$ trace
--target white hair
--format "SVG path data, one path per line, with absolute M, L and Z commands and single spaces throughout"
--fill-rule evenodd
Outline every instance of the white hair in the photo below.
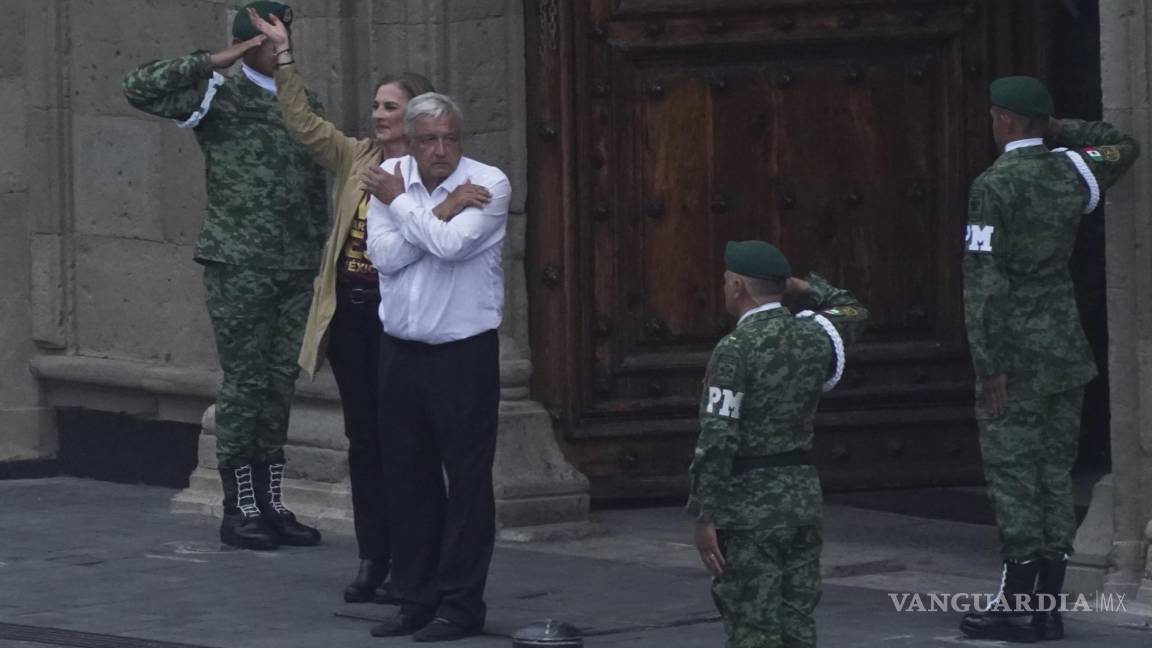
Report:
M 447 115 L 453 115 L 459 124 L 463 122 L 463 115 L 457 104 L 448 96 L 433 91 L 416 96 L 410 100 L 405 111 L 405 132 L 410 135 L 414 133 L 416 121 L 423 117 L 438 118 Z

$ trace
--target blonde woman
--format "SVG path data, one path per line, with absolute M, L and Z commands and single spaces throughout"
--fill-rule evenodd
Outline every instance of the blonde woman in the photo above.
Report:
M 351 138 L 311 109 L 304 83 L 295 66 L 289 29 L 273 15 L 269 22 L 252 13 L 252 23 L 273 43 L 277 58 L 275 81 L 284 123 L 289 132 L 306 147 L 315 160 L 333 175 L 332 196 L 332 227 L 325 246 L 299 358 L 300 366 L 314 376 L 327 356 L 339 389 L 349 447 L 348 456 L 356 536 L 360 560 L 359 572 L 343 593 L 347 602 L 394 602 L 385 582 L 391 559 L 382 460 L 378 438 L 378 361 L 381 326 L 379 317 L 380 299 L 376 271 L 364 254 L 367 205 L 380 162 L 408 154 L 404 115 L 409 100 L 434 89 L 424 76 L 407 73 L 386 76 L 377 83 L 372 106 L 373 138 Z M 473 185 L 449 197 L 436 211 L 446 221 L 466 207 L 487 202 L 488 196 L 482 187 Z

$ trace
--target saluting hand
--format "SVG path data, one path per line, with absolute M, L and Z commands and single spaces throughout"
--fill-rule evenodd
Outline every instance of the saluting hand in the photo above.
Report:
M 400 170 L 400 162 L 397 162 L 391 174 L 380 167 L 370 167 L 361 177 L 360 189 L 369 193 L 385 204 L 389 204 L 405 190 L 402 174 Z
M 243 57 L 246 52 L 263 44 L 268 37 L 262 34 L 251 39 L 234 44 L 222 50 L 216 52 L 210 55 L 210 59 L 213 67 L 220 69 L 231 67 L 236 61 Z
M 704 565 L 713 577 L 719 577 L 723 572 L 726 563 L 720 548 L 715 527 L 712 523 L 697 522 L 695 526 L 695 542 Z
M 251 24 L 271 41 L 277 51 L 283 50 L 290 47 L 290 36 L 287 28 L 275 14 L 270 15 L 270 20 L 264 20 L 254 9 L 251 8 L 247 9 Z
M 447 198 L 433 209 L 433 214 L 442 221 L 449 221 L 465 209 L 472 207 L 481 209 L 491 201 L 491 195 L 487 188 L 482 185 L 472 184 L 470 178 L 450 192 Z
M 808 292 L 810 285 L 808 281 L 795 277 L 791 277 L 786 280 L 785 287 L 785 296 L 799 296 Z

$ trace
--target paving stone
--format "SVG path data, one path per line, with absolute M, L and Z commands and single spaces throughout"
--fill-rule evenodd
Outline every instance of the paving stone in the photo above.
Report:
M 266 552 L 221 550 L 215 520 L 167 512 L 174 490 L 67 478 L 0 481 L 0 583 L 0 648 L 29 648 L 4 636 L 4 622 L 220 648 L 411 646 L 409 638 L 373 639 L 367 634 L 372 622 L 395 613 L 390 606 L 343 604 L 339 595 L 356 564 L 353 538 L 328 533 L 322 546 Z M 687 525 L 678 508 L 599 512 L 597 520 L 611 531 L 607 537 L 582 541 L 498 546 L 489 576 L 487 634 L 455 644 L 464 647 L 508 646 L 508 635 L 523 625 L 546 618 L 563 619 L 587 631 L 586 646 L 703 648 L 721 645 L 724 634 L 708 595 L 708 578 L 693 560 Z M 883 646 L 950 646 L 958 643 L 958 613 L 899 613 L 888 596 L 890 590 L 927 591 L 976 588 L 996 577 L 995 528 L 829 506 L 826 527 L 825 563 L 851 566 L 894 555 L 918 568 L 827 581 L 817 616 L 821 646 L 869 648 Z M 1109 645 L 1114 648 L 1147 647 L 1150 635 L 1122 625 L 1133 618 L 1073 615 L 1064 648 Z

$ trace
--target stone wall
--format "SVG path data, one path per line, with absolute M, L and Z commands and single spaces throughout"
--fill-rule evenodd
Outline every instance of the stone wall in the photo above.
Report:
M 0 461 L 28 461 L 49 457 L 55 452 L 55 437 L 49 411 L 42 407 L 39 387 L 28 369 L 28 361 L 36 351 L 32 341 L 31 279 L 34 261 L 29 242 L 37 223 L 36 210 L 42 205 L 34 188 L 35 169 L 32 164 L 35 142 L 25 136 L 31 125 L 42 123 L 44 115 L 31 109 L 29 99 L 36 86 L 37 65 L 27 51 L 35 46 L 35 39 L 28 36 L 24 23 L 35 23 L 35 12 L 26 10 L 25 0 L 0 0 L 0 69 L 0 181 Z
M 47 96 L 43 107 L 54 119 L 37 143 L 60 149 L 59 158 L 39 161 L 37 170 L 49 172 L 62 193 L 35 220 L 33 246 L 38 262 L 35 291 L 43 303 L 36 311 L 38 342 L 89 357 L 106 357 L 211 370 L 217 365 L 203 302 L 199 267 L 191 259 L 204 205 L 202 159 L 191 133 L 132 109 L 123 98 L 119 86 L 124 74 L 143 61 L 225 46 L 233 3 L 225 0 L 127 0 L 110 5 L 100 0 L 5 0 L 16 9 L 33 8 L 26 25 L 52 34 L 49 42 L 31 43 Z M 440 89 L 459 98 L 467 114 L 468 153 L 507 169 L 517 191 L 513 231 L 523 231 L 524 159 L 522 138 L 523 96 L 520 2 L 475 3 L 296 0 L 294 33 L 299 61 L 312 88 L 321 95 L 333 120 L 349 132 L 366 132 L 374 80 L 385 69 L 409 69 L 429 75 Z M 23 70 L 4 64 L 4 108 L 23 112 L 20 82 Z M 523 235 L 508 251 L 510 276 L 519 277 Z M 512 316 L 504 333 L 526 344 L 523 317 Z M 4 187 L 24 186 L 23 164 L 13 164 Z M 18 138 L 23 129 L 5 128 L 6 137 Z M 5 47 L 19 46 L 19 39 L 6 39 Z
M 1077 535 L 1076 553 L 1070 566 L 1068 590 L 1090 594 L 1104 589 L 1125 593 L 1142 604 L 1152 604 L 1152 443 L 1152 0 L 1110 0 L 1100 3 L 1104 118 L 1136 137 L 1142 143 L 1142 156 L 1128 176 L 1107 193 L 1107 248 L 1112 465 L 1113 473 L 1097 484 L 1088 516 Z
M 1110 191 L 1108 209 L 1108 292 L 1111 381 L 1114 533 L 1110 582 L 1114 588 L 1137 591 L 1140 602 L 1152 604 L 1152 558 L 1149 547 L 1152 536 L 1152 408 L 1152 0 L 1119 0 L 1101 3 L 1103 101 L 1105 117 L 1136 136 L 1142 142 L 1143 154 L 1127 180 Z
M 211 331 L 203 303 L 201 269 L 191 258 L 204 210 L 203 159 L 191 132 L 133 109 L 121 95 L 124 74 L 145 61 L 226 47 L 237 0 L 0 0 L 0 116 L 7 118 L 0 134 L 0 207 L 5 215 L 0 234 L 0 374 L 7 381 L 0 397 L 0 460 L 52 455 L 51 407 L 76 406 L 204 425 L 199 467 L 191 490 L 179 499 L 181 509 L 211 510 L 218 496 L 213 485 L 212 414 L 210 406 L 218 376 Z M 505 169 L 514 189 L 505 254 L 507 295 L 502 341 L 501 453 L 496 470 L 502 523 L 513 525 L 566 522 L 587 518 L 587 483 L 559 454 L 547 412 L 527 399 L 530 372 L 524 256 L 526 174 L 523 4 L 518 0 L 292 0 L 295 56 L 310 87 L 319 94 L 331 119 L 349 134 L 367 134 L 376 79 L 387 71 L 419 71 L 460 102 L 465 115 L 465 154 Z M 301 479 L 315 506 L 304 514 L 347 521 L 345 445 L 333 381 L 325 370 L 315 383 L 300 382 L 289 435 L 290 474 Z

